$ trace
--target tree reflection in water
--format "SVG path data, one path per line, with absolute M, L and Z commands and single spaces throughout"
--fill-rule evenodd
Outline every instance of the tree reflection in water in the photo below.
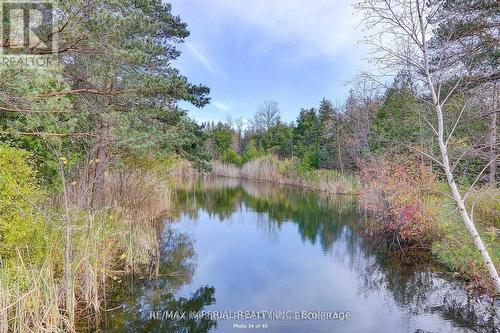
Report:
M 176 318 L 160 319 L 164 313 L 171 312 L 187 313 L 201 311 L 207 306 L 215 303 L 215 288 L 207 286 L 201 286 L 189 297 L 177 297 L 176 292 L 184 285 L 191 282 L 195 267 L 194 259 L 195 255 L 192 240 L 185 234 L 173 230 L 168 226 L 159 226 L 158 232 L 161 236 L 159 244 L 161 253 L 154 277 L 144 276 L 131 276 L 128 280 L 121 283 L 115 282 L 111 288 L 113 292 L 107 303 L 108 310 L 106 314 L 102 331 L 107 332 L 167 332 L 206 333 L 216 326 L 216 322 L 207 318 L 200 319 Z
M 407 312 L 414 315 L 429 314 L 437 314 L 446 320 L 452 321 L 457 328 L 457 332 L 461 332 L 459 328 L 471 328 L 476 332 L 492 333 L 500 331 L 499 303 L 491 299 L 486 295 L 478 295 L 465 289 L 464 284 L 454 280 L 429 258 L 421 259 L 419 263 L 414 262 L 413 257 L 403 257 L 375 249 L 368 241 L 362 240 L 358 255 L 363 257 L 364 262 L 360 264 L 359 257 L 352 261 L 353 267 L 359 272 L 359 290 L 361 294 L 373 293 L 383 289 L 391 293 L 391 298 L 399 306 L 405 308 Z
M 293 223 L 297 224 L 302 240 L 315 244 L 320 243 L 324 252 L 328 253 L 346 225 L 354 225 L 357 220 L 353 212 L 357 209 L 355 197 L 347 196 L 332 197 L 328 196 L 323 196 L 318 193 L 271 184 L 240 180 L 232 178 L 208 178 L 201 181 L 183 182 L 184 186 L 178 188 L 175 196 L 176 206 L 193 220 L 197 220 L 201 208 L 211 216 L 217 216 L 222 223 L 242 208 L 243 205 L 261 216 L 258 222 L 265 223 L 265 230 L 279 230 L 284 223 Z
M 451 278 L 429 258 L 425 258 L 416 263 L 414 256 L 403 257 L 388 253 L 374 245 L 360 221 L 355 198 L 345 197 L 332 198 L 312 192 L 282 187 L 275 185 L 224 178 L 214 180 L 206 179 L 201 182 L 183 182 L 183 187 L 177 188 L 175 197 L 178 213 L 190 221 L 197 221 L 203 212 L 221 223 L 235 223 L 231 217 L 237 212 L 247 212 L 256 216 L 262 231 L 270 236 L 277 235 L 285 225 L 295 224 L 303 242 L 320 245 L 324 254 L 332 257 L 356 275 L 358 281 L 353 284 L 360 298 L 367 299 L 374 294 L 384 294 L 383 302 L 402 310 L 407 316 L 422 315 L 436 315 L 451 323 L 455 332 L 499 332 L 499 304 L 492 306 L 485 298 L 467 292 L 462 284 Z M 118 310 L 107 311 L 105 332 L 207 332 L 218 326 L 215 321 L 186 319 L 150 320 L 150 311 L 202 311 L 215 303 L 215 288 L 207 286 L 198 287 L 189 297 L 178 297 L 178 291 L 182 286 L 190 284 L 195 270 L 193 240 L 181 232 L 172 230 L 168 223 L 159 227 L 157 237 L 161 254 L 152 273 L 159 278 L 146 279 L 131 278 L 121 287 L 116 286 L 107 308 L 121 306 Z
M 436 264 L 429 255 L 419 256 L 419 262 L 415 261 L 415 255 L 402 256 L 389 253 L 375 246 L 359 223 L 360 219 L 354 214 L 358 211 L 355 197 L 328 197 L 317 193 L 269 184 L 228 178 L 208 179 L 201 181 L 186 182 L 183 187 L 176 191 L 177 204 L 181 211 L 190 216 L 195 221 L 201 209 L 223 222 L 244 207 L 260 214 L 259 222 L 268 224 L 264 227 L 271 232 L 277 232 L 284 223 L 296 223 L 302 240 L 315 244 L 319 242 L 325 254 L 331 254 L 334 244 L 341 238 L 348 248 L 335 259 L 344 261 L 357 272 L 360 298 L 385 289 L 393 302 L 404 309 L 410 314 L 437 314 L 446 320 L 451 320 L 459 333 L 462 327 L 478 332 L 500 332 L 500 307 L 497 300 L 495 304 L 486 296 L 479 296 L 467 291 L 462 283 L 452 279 L 445 273 L 443 268 Z

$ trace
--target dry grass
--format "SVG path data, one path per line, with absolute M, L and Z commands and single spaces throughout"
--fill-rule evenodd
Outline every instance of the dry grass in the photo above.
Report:
M 259 180 L 272 181 L 278 183 L 287 183 L 287 181 L 293 180 L 291 176 L 290 172 L 284 172 L 285 168 L 281 167 L 280 161 L 276 158 L 272 156 L 267 156 L 249 162 L 243 165 L 241 169 L 241 177 L 248 179 L 255 179 Z M 286 162 L 282 162 L 284 166 Z
M 104 193 L 106 210 L 96 213 L 89 213 L 80 221 L 83 232 L 74 236 L 78 243 L 75 247 L 75 282 L 77 302 L 83 309 L 84 313 L 93 315 L 95 322 L 99 322 L 102 302 L 106 295 L 106 281 L 110 278 L 119 280 L 122 275 L 132 272 L 143 271 L 154 272 L 153 263 L 157 262 L 159 255 L 159 237 L 158 230 L 161 226 L 162 218 L 167 216 L 171 208 L 171 192 L 166 180 L 154 173 L 139 169 L 124 168 L 107 173 Z
M 195 176 L 199 175 L 199 173 L 197 169 L 192 165 L 192 163 L 187 160 L 183 159 L 178 159 L 173 162 L 174 167 L 168 170 L 169 176 L 170 174 L 172 178 L 186 178 L 191 176 Z
M 232 164 L 228 164 L 217 161 L 212 162 L 212 167 L 211 174 L 219 176 L 229 177 L 236 178 L 240 178 L 241 176 L 241 169 L 238 167 Z
M 0 333 L 15 332 L 52 332 L 73 331 L 67 317 L 60 306 L 61 302 L 61 298 L 64 294 L 62 285 L 54 274 L 55 269 L 50 260 L 46 260 L 41 268 L 25 266 L 27 265 L 18 257 L 15 263 L 15 269 L 9 270 L 2 266 L 2 271 L 0 275 Z
M 343 175 L 334 170 L 317 170 L 298 172 L 296 162 L 289 160 L 279 160 L 273 156 L 266 156 L 246 163 L 240 168 L 236 166 L 215 161 L 212 165 L 211 175 L 239 178 L 250 179 L 282 184 L 298 186 L 332 194 L 359 194 L 360 184 L 358 180 L 355 176 L 347 175 Z
M 476 189 L 472 192 L 468 204 L 470 210 L 473 211 L 474 219 L 476 221 L 486 228 L 500 229 L 500 189 L 498 188 L 487 187 L 485 188 Z
M 123 168 L 106 174 L 105 193 L 105 208 L 97 212 L 89 210 L 89 189 L 93 186 L 88 181 L 89 168 L 82 168 L 76 174 L 77 180 L 68 182 L 67 188 L 69 209 L 67 216 L 70 220 L 72 245 L 72 285 L 68 291 L 74 298 L 76 318 L 89 318 L 97 327 L 106 297 L 106 284 L 109 279 L 120 281 L 122 276 L 133 271 L 154 274 L 159 257 L 159 237 L 163 219 L 171 210 L 171 192 L 166 180 L 154 173 L 136 169 Z M 24 263 L 21 256 L 5 264 L 0 275 L 0 332 L 53 332 L 72 331 L 74 326 L 64 309 L 66 289 L 63 282 L 63 273 L 64 261 L 63 257 L 65 220 L 60 213 L 48 212 L 52 216 L 58 216 L 47 222 L 54 235 L 51 241 L 53 248 L 46 250 L 46 260 L 41 267 Z M 63 197 L 54 199 L 53 205 L 63 202 Z

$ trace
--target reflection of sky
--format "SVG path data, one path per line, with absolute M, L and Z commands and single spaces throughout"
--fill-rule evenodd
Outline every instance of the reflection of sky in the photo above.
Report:
M 383 285 L 376 291 L 360 292 L 359 269 L 353 268 L 367 266 L 369 259 L 361 253 L 359 239 L 353 245 L 348 243 L 346 235 L 351 232 L 347 226 L 326 255 L 320 245 L 302 240 L 296 223 L 284 223 L 279 228 L 262 225 L 268 223 L 266 217 L 243 207 L 221 223 L 215 215 L 211 217 L 202 209 L 196 222 L 184 216 L 179 226 L 193 237 L 197 258 L 197 267 L 192 283 L 181 289 L 181 295 L 188 296 L 202 285 L 215 286 L 216 304 L 205 310 L 230 310 L 351 311 L 352 321 L 293 321 L 289 322 L 271 321 L 269 332 L 413 332 L 418 329 L 428 332 L 457 332 L 456 328 L 436 314 L 410 315 L 407 310 L 397 305 Z M 232 328 L 233 321 L 218 321 L 217 332 L 240 331 Z

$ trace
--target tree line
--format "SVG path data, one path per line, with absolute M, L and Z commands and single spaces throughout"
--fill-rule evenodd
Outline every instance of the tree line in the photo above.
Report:
M 408 73 L 401 71 L 391 83 L 382 87 L 366 81 L 357 82 L 349 92 L 345 102 L 337 106 L 329 99 L 323 98 L 317 107 L 300 108 L 296 121 L 288 123 L 282 120 L 280 107 L 278 102 L 271 100 L 264 101 L 249 121 L 228 119 L 224 122 L 209 122 L 202 125 L 206 136 L 204 150 L 213 158 L 240 166 L 247 162 L 268 154 L 274 155 L 282 159 L 295 159 L 301 167 L 309 170 L 320 169 L 331 169 L 346 173 L 357 172 L 363 163 L 371 157 L 383 154 L 422 153 L 427 150 L 437 152 L 438 143 L 422 116 L 426 111 L 427 104 L 420 100 L 416 86 Z M 470 184 L 481 170 L 488 165 L 481 178 L 480 183 L 495 184 L 498 178 L 495 164 L 490 163 L 492 155 L 498 153 L 497 144 L 491 142 L 496 130 L 492 122 L 492 103 L 495 98 L 496 90 L 490 89 L 480 92 L 475 89 L 462 96 L 453 96 L 449 117 L 457 117 L 460 112 L 467 118 L 454 129 L 460 139 L 453 151 L 453 156 L 457 158 L 462 154 L 461 161 L 456 167 L 456 173 L 462 183 Z M 460 110 L 467 99 L 467 110 Z

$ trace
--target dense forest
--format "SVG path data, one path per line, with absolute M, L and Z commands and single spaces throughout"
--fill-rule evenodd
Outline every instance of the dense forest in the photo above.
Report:
M 182 100 L 200 108 L 210 103 L 208 86 L 192 82 L 172 64 L 181 55 L 178 46 L 189 37 L 188 25 L 172 12 L 171 5 L 159 0 L 71 0 L 54 2 L 58 49 L 41 53 L 27 44 L 23 53 L 57 59 L 55 67 L 0 66 L 0 331 L 73 331 L 78 321 L 91 315 L 93 324 L 99 324 L 107 281 L 134 272 L 155 275 L 154 263 L 160 253 L 153 243 L 159 237 L 162 217 L 175 215 L 168 199 L 173 175 L 187 159 L 196 172 L 250 178 L 300 185 L 331 194 L 357 194 L 362 207 L 372 217 L 367 224 L 391 250 L 412 249 L 425 250 L 480 291 L 499 293 L 500 245 L 497 238 L 500 226 L 498 115 L 499 109 L 499 5 L 495 0 L 452 1 L 363 1 L 356 5 L 368 31 L 388 38 L 366 38 L 374 51 L 372 61 L 383 74 L 361 73 L 351 81 L 348 97 L 340 105 L 318 95 L 319 105 L 309 105 L 295 111 L 298 117 L 292 122 L 283 121 L 279 102 L 271 99 L 262 102 L 251 119 L 229 119 L 224 122 L 198 124 L 178 105 Z M 9 40 L 4 38 L 1 47 L 9 47 Z M 56 34 L 46 33 L 47 42 Z

